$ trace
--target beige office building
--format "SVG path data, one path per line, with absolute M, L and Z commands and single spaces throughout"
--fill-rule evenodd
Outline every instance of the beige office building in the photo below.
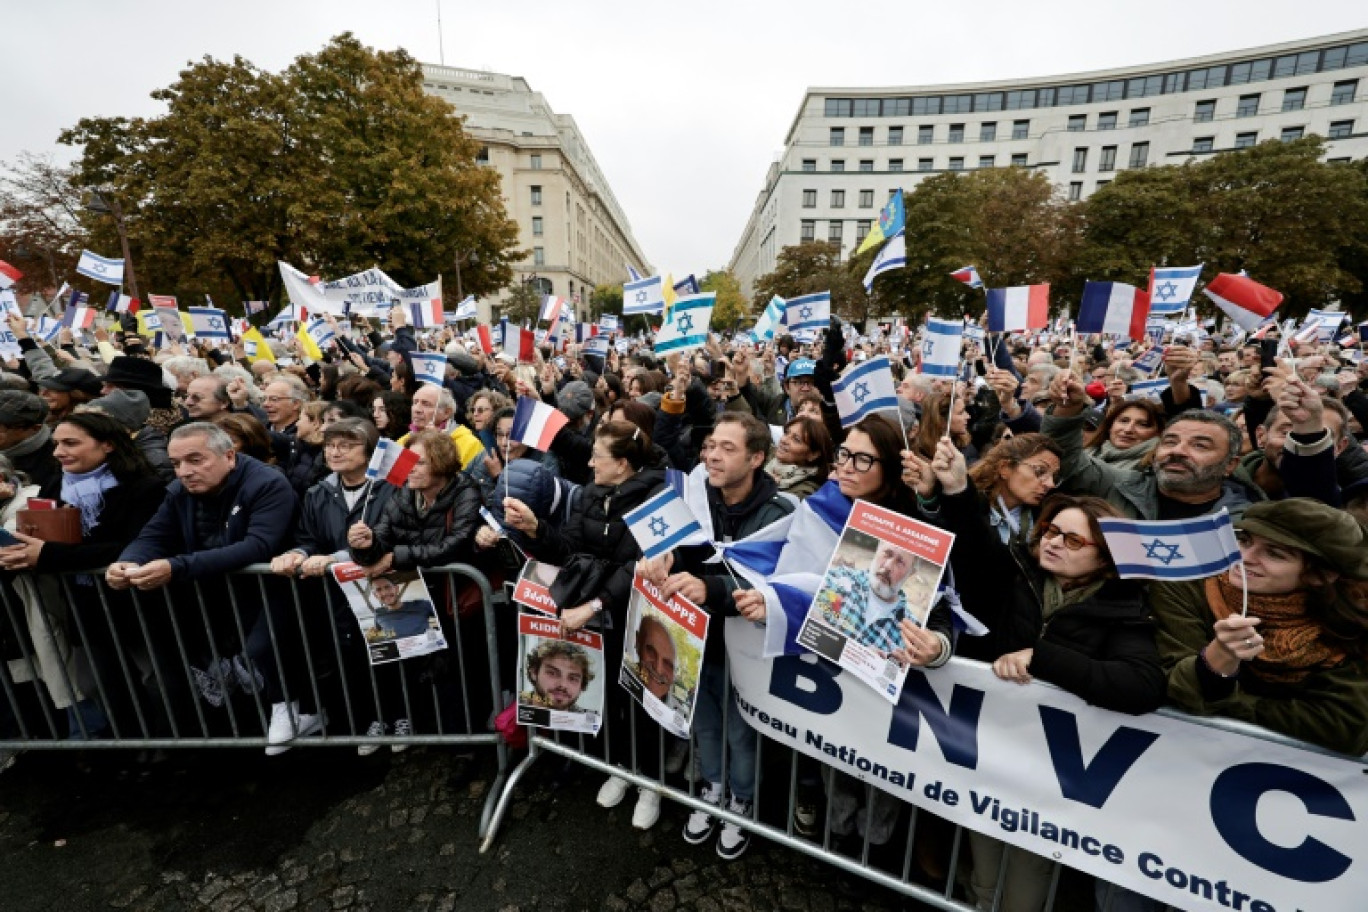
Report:
M 555 294 L 579 305 L 576 313 L 587 319 L 589 297 L 597 285 L 622 283 L 629 264 L 644 275 L 652 272 L 626 217 L 571 115 L 555 113 L 544 97 L 520 77 L 437 65 L 423 64 L 425 91 L 450 103 L 465 119 L 466 132 L 482 142 L 481 160 L 500 174 L 507 213 L 520 227 L 520 248 L 530 253 L 516 268 L 514 281 L 533 282 L 542 294 Z M 481 301 L 481 315 L 488 318 L 490 301 Z

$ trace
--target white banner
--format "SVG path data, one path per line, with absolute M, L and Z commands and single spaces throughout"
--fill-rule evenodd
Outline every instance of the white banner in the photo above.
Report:
M 1368 783 L 1363 764 L 1159 715 L 1131 716 L 1098 709 L 1057 688 L 1037 683 L 1025 686 L 999 681 L 986 666 L 957 659 L 942 669 L 909 672 L 899 702 L 892 706 L 861 681 L 812 655 L 762 659 L 764 629 L 734 617 L 725 626 L 731 672 L 742 716 L 762 733 L 939 816 L 1185 910 L 1243 910 L 1249 912 L 1362 910 L 1368 890 L 1368 848 L 1363 820 L 1368 819 Z

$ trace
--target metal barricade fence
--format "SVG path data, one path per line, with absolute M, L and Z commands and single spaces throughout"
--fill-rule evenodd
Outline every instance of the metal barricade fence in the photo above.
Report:
M 505 599 L 474 566 L 455 564 L 422 569 L 431 592 L 446 592 L 451 614 L 436 600 L 448 648 L 413 659 L 372 666 L 360 628 L 339 588 L 323 578 L 295 579 L 271 574 L 267 565 L 255 565 L 223 577 L 147 591 L 109 589 L 102 573 L 14 574 L 0 586 L 0 750 L 266 747 L 273 703 L 299 704 L 301 713 L 319 717 L 318 732 L 286 742 L 290 748 L 422 745 L 494 748 L 497 764 L 479 828 L 483 836 L 509 771 L 509 748 L 488 722 L 503 705 L 496 623 Z M 410 719 L 411 733 L 377 737 L 366 733 L 373 722 Z M 478 590 L 481 606 L 463 618 L 457 609 L 457 586 Z
M 626 717 L 630 733 L 628 756 L 614 755 L 608 712 L 598 740 L 603 751 L 591 750 L 587 736 L 533 729 L 529 739 L 529 753 L 510 774 L 483 836 L 480 852 L 491 849 L 519 782 L 543 753 L 564 757 L 713 817 L 936 908 L 956 912 L 1003 908 L 1010 851 L 1002 851 L 990 895 L 978 906 L 968 891 L 968 877 L 961 867 L 969 839 L 976 839 L 982 848 L 997 841 L 951 823 L 765 737 L 751 728 L 736 709 L 728 679 L 723 706 L 721 782 L 729 783 L 729 725 L 742 725 L 755 735 L 755 771 L 750 812 L 744 816 L 702 800 L 702 780 L 687 773 L 695 764 L 696 740 L 688 741 L 682 787 L 666 781 L 669 735 L 634 705 Z M 1157 912 L 1169 907 L 1099 880 L 1088 889 L 1089 875 L 1071 871 L 1072 891 L 1064 903 L 1061 880 L 1068 867 L 1056 860 L 1041 859 L 1050 866 L 1044 912 L 1075 908 L 1108 912 Z M 796 832 L 803 785 L 829 795 L 837 788 L 863 799 L 863 837 L 841 837 L 833 832 L 832 815 L 819 799 L 816 832 L 806 837 Z M 1234 720 L 1193 716 L 1165 707 L 1157 713 L 1188 722 L 1317 753 L 1340 757 L 1332 751 Z M 892 821 L 893 828 L 885 844 L 898 852 L 874 845 L 870 837 L 876 815 Z M 776 755 L 766 771 L 771 779 L 786 780 L 786 788 L 761 790 L 767 752 Z M 925 871 L 922 849 L 938 850 L 944 871 Z M 657 751 L 652 773 L 643 770 L 638 751 L 644 743 Z M 820 782 L 812 782 L 811 773 L 821 770 Z M 930 838 L 919 842 L 919 832 Z

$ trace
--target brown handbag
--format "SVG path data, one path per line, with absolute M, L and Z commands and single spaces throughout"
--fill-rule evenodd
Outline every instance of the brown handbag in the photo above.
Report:
M 82 540 L 82 530 L 79 508 L 65 506 L 47 510 L 20 508 L 16 514 L 16 525 L 17 531 L 45 542 L 79 544 Z

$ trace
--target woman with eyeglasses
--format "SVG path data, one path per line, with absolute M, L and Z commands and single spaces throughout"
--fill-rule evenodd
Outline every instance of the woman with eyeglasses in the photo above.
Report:
M 485 389 L 472 394 L 466 403 L 465 411 L 468 425 L 480 440 L 487 452 L 495 446 L 495 416 L 505 409 L 512 408 L 513 404 L 506 396 L 492 390 Z
M 1290 498 L 1251 505 L 1234 524 L 1243 562 L 1217 576 L 1195 582 L 1162 582 L 1151 585 L 1151 596 L 1159 627 L 1158 644 L 1168 675 L 1168 698 L 1188 713 L 1235 718 L 1356 757 L 1368 753 L 1368 565 L 1368 530 L 1351 515 L 1314 499 Z M 1244 589 L 1248 591 L 1248 614 L 1243 613 Z
M 1139 582 L 1119 579 L 1097 519 L 1122 515 L 1102 498 L 1052 495 L 1043 501 L 1033 537 L 1026 542 L 1010 538 L 1006 546 L 987 518 L 970 478 L 963 454 L 947 439 L 942 439 L 929 466 L 941 488 L 938 509 L 929 516 L 935 524 L 957 535 L 949 557 L 962 606 L 989 629 L 985 636 L 959 638 L 956 654 L 990 663 L 994 674 L 1002 680 L 1024 685 L 1039 677 L 1099 707 L 1139 715 L 1157 709 L 1164 702 L 1166 684 L 1155 641 L 1155 624 Z M 1004 849 L 1009 853 L 1001 908 L 1010 912 L 1039 912 L 1048 894 L 1052 862 L 980 834 L 970 833 L 974 861 L 970 893 L 981 909 L 992 906 Z M 1038 453 L 1027 459 L 1045 468 L 1049 462 Z

